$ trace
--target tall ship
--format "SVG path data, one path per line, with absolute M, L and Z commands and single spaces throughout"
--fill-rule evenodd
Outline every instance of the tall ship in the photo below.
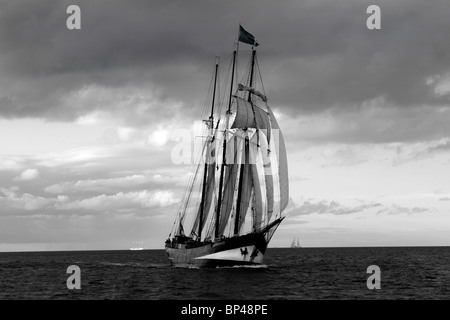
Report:
M 289 200 L 288 168 L 285 144 L 282 133 L 266 97 L 255 48 L 259 45 L 254 36 L 239 25 L 239 34 L 235 49 L 229 59 L 228 73 L 223 85 L 218 82 L 219 64 L 217 58 L 207 100 L 202 118 L 203 134 L 198 137 L 201 141 L 198 154 L 195 159 L 173 227 L 165 244 L 165 250 L 173 266 L 217 267 L 226 266 L 263 264 L 264 254 L 273 235 L 284 218 L 283 213 Z M 247 68 L 240 70 L 238 61 L 244 60 L 245 55 Z M 239 70 L 243 76 L 239 82 Z M 221 90 L 223 96 L 219 93 L 220 87 L 226 87 Z

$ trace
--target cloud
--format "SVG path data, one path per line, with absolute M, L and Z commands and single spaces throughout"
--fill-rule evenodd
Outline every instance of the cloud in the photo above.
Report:
M 58 195 L 56 198 L 39 196 L 28 193 L 20 193 L 17 187 L 10 188 L 0 188 L 0 204 L 4 213 L 7 214 L 9 210 L 18 210 L 33 211 L 40 210 L 38 214 L 55 214 L 59 211 L 68 211 L 75 212 L 80 209 L 108 212 L 133 212 L 133 210 L 137 210 L 145 208 L 161 208 L 170 206 L 179 202 L 179 199 L 174 195 L 172 191 L 162 190 L 157 190 L 153 191 L 143 190 L 124 193 L 120 192 L 110 195 L 104 194 L 86 198 L 74 199 L 66 195 Z
M 420 213 L 429 213 L 436 212 L 436 208 L 415 207 L 405 207 L 397 205 L 394 204 L 389 207 L 386 207 L 378 211 L 377 214 L 385 213 L 390 215 L 395 214 L 408 214 L 408 215 Z
M 181 28 L 176 22 L 186 11 L 169 10 L 171 5 L 152 3 L 131 6 L 123 1 L 96 2 L 81 1 L 83 24 L 82 30 L 73 33 L 65 27 L 67 1 L 56 4 L 46 0 L 36 5 L 31 2 L 18 4 L 8 0 L 2 11 L 0 23 L 10 27 L 9 32 L 0 32 L 0 41 L 4 44 L 0 64 L 3 76 L 0 80 L 3 89 L 0 97 L 1 115 L 5 117 L 35 117 L 66 120 L 82 119 L 86 114 L 96 111 L 108 111 L 124 117 L 124 122 L 140 123 L 177 115 L 178 102 L 188 100 L 194 103 L 197 99 L 194 93 L 187 96 L 186 92 L 200 92 L 198 81 L 187 81 L 198 67 L 199 58 L 205 56 L 204 49 L 193 44 L 186 32 L 193 32 L 196 28 Z M 193 14 L 203 15 L 192 8 L 181 5 Z M 187 88 L 182 88 L 181 83 L 188 84 Z M 109 13 L 105 15 L 105 6 Z M 15 84 L 20 80 L 21 86 Z
M 149 181 L 150 179 L 143 175 L 133 175 L 129 176 L 117 178 L 80 180 L 73 182 L 65 182 L 57 184 L 54 184 L 45 188 L 44 191 L 48 193 L 58 194 L 63 193 L 71 193 L 83 191 L 100 191 L 109 190 L 112 188 L 121 188 L 125 187 L 130 184 L 136 187 L 145 183 Z
M 4 213 L 6 213 L 11 209 L 16 209 L 28 211 L 32 211 L 51 207 L 56 204 L 64 202 L 68 200 L 67 196 L 63 196 L 61 195 L 55 198 L 47 198 L 27 193 L 19 194 L 19 187 L 13 187 L 11 188 L 0 188 L 0 192 L 3 193 L 3 196 L 0 195 L 0 204 Z
M 99 160 L 104 159 L 111 158 L 114 154 L 115 150 L 111 148 L 101 147 L 81 147 L 58 152 L 54 152 L 35 155 L 32 159 L 37 165 L 47 167 L 56 167 L 68 165 L 72 165 L 81 164 L 85 165 L 89 163 L 94 163 Z
M 131 187 L 136 188 L 143 185 L 148 183 L 154 180 L 153 177 L 140 174 L 136 174 L 134 175 L 103 179 L 93 179 L 73 181 L 69 181 L 51 185 L 47 187 L 43 190 L 48 193 L 58 194 L 65 193 L 71 193 L 95 191 L 100 192 L 104 192 L 113 190 L 118 189 L 122 189 Z
M 122 210 L 133 211 L 133 208 L 137 207 L 141 208 L 164 207 L 172 205 L 178 202 L 178 200 L 171 191 L 160 190 L 151 192 L 146 190 L 138 191 L 126 193 L 120 192 L 113 195 L 100 195 L 90 198 L 83 199 L 57 205 L 55 208 L 59 210 L 67 210 L 78 209 L 102 211 L 118 211 Z
M 25 169 L 20 175 L 20 176 L 14 178 L 14 181 L 28 181 L 36 179 L 39 175 L 39 171 L 36 169 Z
M 169 139 L 169 131 L 162 129 L 161 130 L 157 130 L 153 132 L 148 136 L 147 141 L 147 142 L 156 146 L 162 146 L 166 144 Z
M 17 156 L 5 156 L 2 155 L 1 159 L 0 157 L 0 170 L 3 171 L 17 170 L 21 168 L 22 166 L 23 159 Z
M 307 200 L 300 204 L 296 204 L 291 198 L 290 202 L 291 204 L 289 209 L 287 207 L 286 214 L 290 216 L 300 216 L 314 214 L 323 214 L 344 215 L 358 213 L 365 211 L 365 210 L 382 206 L 380 203 L 373 203 L 373 202 L 355 206 L 349 206 L 343 205 L 336 201 L 320 200 L 310 199 L 312 200 Z
M 311 143 L 379 144 L 396 143 L 413 143 L 427 141 L 433 141 L 450 137 L 450 108 L 445 106 L 439 107 L 422 106 L 418 107 L 411 107 L 407 109 L 388 105 L 386 101 L 377 100 L 365 103 L 361 108 L 328 110 L 309 115 L 300 115 L 292 117 L 282 113 L 283 133 L 289 136 L 291 141 L 305 141 Z M 442 144 L 439 149 L 443 150 L 449 146 Z
M 400 214 L 405 214 L 412 215 L 410 214 L 430 213 L 438 211 L 434 208 L 420 207 L 416 206 L 412 207 L 401 206 L 396 204 L 384 204 L 377 202 L 369 202 L 361 200 L 357 200 L 357 203 L 363 203 L 359 204 L 345 205 L 337 201 L 332 200 L 318 199 L 311 199 L 304 201 L 300 204 L 296 203 L 293 199 L 290 199 L 290 203 L 285 212 L 287 216 L 297 217 L 315 214 L 348 215 L 362 213 L 387 214 L 391 215 Z
M 428 152 L 426 153 L 437 152 L 446 152 L 450 151 L 450 141 L 446 141 L 444 142 L 440 142 L 437 144 L 428 148 L 426 151 Z
M 2 93 L 0 97 L 0 115 L 9 118 L 38 117 L 46 119 L 89 122 L 87 114 L 108 112 L 123 120 L 124 128 L 172 119 L 181 122 L 192 119 L 203 106 L 205 84 L 209 83 L 214 55 L 221 54 L 228 61 L 239 21 L 246 21 L 250 12 L 253 20 L 245 25 L 260 41 L 260 62 L 270 102 L 292 118 L 319 114 L 329 111 L 340 120 L 334 128 L 339 135 L 327 134 L 327 138 L 378 141 L 400 141 L 448 135 L 448 127 L 442 126 L 449 118 L 447 110 L 439 122 L 438 109 L 449 103 L 448 76 L 450 72 L 450 46 L 445 32 L 450 26 L 446 11 L 448 4 L 445 0 L 432 0 L 432 6 L 417 0 L 379 1 L 383 16 L 382 29 L 374 32 L 365 28 L 367 3 L 352 0 L 342 1 L 289 2 L 274 5 L 272 1 L 257 1 L 217 3 L 202 0 L 191 5 L 175 1 L 154 1 L 129 4 L 124 1 L 78 1 L 82 11 L 82 29 L 76 32 L 65 29 L 66 8 L 71 2 L 40 1 L 38 5 L 31 1 L 16 2 L 9 0 L 4 5 L 0 18 L 0 42 L 4 44 L 0 61 Z M 349 114 L 374 102 L 380 109 L 373 119 L 368 112 L 352 118 Z M 417 121 L 428 113 L 425 124 Z M 405 118 L 400 116 L 404 109 L 410 110 Z M 438 119 L 436 127 L 429 126 Z

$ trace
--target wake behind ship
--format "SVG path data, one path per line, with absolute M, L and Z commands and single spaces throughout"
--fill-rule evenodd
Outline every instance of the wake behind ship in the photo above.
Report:
M 227 75 L 223 97 L 218 94 L 220 87 L 218 83 L 219 63 L 216 61 L 212 87 L 211 103 L 205 110 L 202 118 L 205 125 L 203 129 L 201 150 L 195 161 L 173 228 L 165 244 L 165 249 L 172 265 L 207 267 L 262 264 L 267 247 L 274 233 L 284 218 L 282 214 L 288 203 L 289 193 L 287 160 L 284 139 L 265 94 L 256 54 L 257 43 L 253 35 L 240 26 L 238 40 L 231 59 L 231 76 Z M 239 76 L 237 61 L 240 56 L 239 43 L 251 45 L 250 64 L 240 82 L 234 80 Z

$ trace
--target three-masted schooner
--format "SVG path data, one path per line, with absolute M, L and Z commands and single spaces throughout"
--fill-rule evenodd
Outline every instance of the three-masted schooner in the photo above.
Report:
M 230 80 L 227 110 L 215 116 L 215 103 L 218 72 L 218 61 L 215 65 L 214 87 L 209 118 L 203 121 L 206 125 L 206 136 L 202 145 L 201 160 L 194 168 L 173 227 L 165 244 L 165 250 L 172 264 L 176 266 L 187 266 L 210 267 L 261 264 L 269 242 L 284 217 L 282 213 L 289 201 L 288 169 L 285 145 L 283 136 L 265 95 L 256 54 L 257 43 L 254 37 L 239 25 L 239 37 L 231 61 L 231 75 Z M 239 54 L 239 42 L 251 45 L 250 65 L 241 83 L 234 84 L 235 71 Z M 190 226 L 187 217 L 192 216 Z M 184 232 L 190 229 L 189 233 Z

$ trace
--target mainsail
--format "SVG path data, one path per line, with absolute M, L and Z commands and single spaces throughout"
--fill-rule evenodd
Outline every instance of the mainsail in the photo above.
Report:
M 203 201 L 200 204 L 196 218 L 192 230 L 195 234 L 199 230 L 203 230 L 204 227 L 210 212 L 211 205 L 213 198 L 215 183 L 215 171 L 216 163 L 214 159 L 213 162 L 205 165 L 206 177 L 204 187 L 205 188 Z M 214 149 L 211 150 L 211 147 L 209 147 L 207 152 L 214 154 Z M 203 210 L 203 215 L 199 212 Z M 201 216 L 201 221 L 199 220 Z
M 272 111 L 269 106 L 268 110 L 271 122 L 271 125 L 274 133 L 278 135 L 277 139 L 273 139 L 278 142 L 275 149 L 278 162 L 278 173 L 280 188 L 280 212 L 284 210 L 288 204 L 289 200 L 289 194 L 288 171 L 287 158 L 286 153 L 286 149 L 284 140 L 283 135 L 280 129 L 276 119 Z
M 243 128 L 256 128 L 266 130 L 270 129 L 270 122 L 269 116 L 268 112 L 257 106 L 239 97 L 235 97 L 237 106 L 236 116 L 232 125 L 230 129 Z M 270 134 L 270 130 L 268 131 Z

